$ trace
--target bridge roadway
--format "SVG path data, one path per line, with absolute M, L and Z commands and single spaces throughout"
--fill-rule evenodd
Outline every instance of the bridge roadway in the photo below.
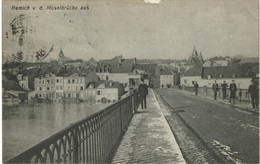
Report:
M 157 92 L 170 108 L 168 111 L 179 115 L 180 117 L 186 124 L 195 133 L 213 150 L 226 158 L 227 162 L 236 163 L 259 163 L 259 118 L 258 114 L 243 110 L 236 107 L 228 104 L 224 104 L 218 101 L 214 101 L 213 98 L 205 98 L 198 96 L 187 94 L 185 92 L 176 90 L 168 89 L 158 89 Z M 172 115 L 167 118 L 171 119 Z
M 186 163 L 184 159 L 177 143 L 163 114 L 157 101 L 153 90 L 149 90 L 149 94 L 147 97 L 147 109 L 142 109 L 139 107 L 130 124 L 127 131 L 124 136 L 113 158 L 112 163 Z

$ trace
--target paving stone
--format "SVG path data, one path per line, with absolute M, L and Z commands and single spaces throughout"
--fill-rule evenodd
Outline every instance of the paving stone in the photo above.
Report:
M 130 124 L 118 148 L 112 161 L 112 163 L 186 163 L 175 139 L 165 118 L 155 97 L 153 90 L 149 90 L 149 94 L 147 97 L 147 109 L 142 109 L 139 107 Z

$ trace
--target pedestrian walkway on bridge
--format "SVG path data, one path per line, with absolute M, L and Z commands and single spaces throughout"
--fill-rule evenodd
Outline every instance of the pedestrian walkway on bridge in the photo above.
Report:
M 140 105 L 130 124 L 127 131 L 124 136 L 112 160 L 112 163 L 186 163 L 181 152 L 177 143 L 163 114 L 157 101 L 154 93 L 151 88 L 147 97 L 147 109 L 141 109 Z

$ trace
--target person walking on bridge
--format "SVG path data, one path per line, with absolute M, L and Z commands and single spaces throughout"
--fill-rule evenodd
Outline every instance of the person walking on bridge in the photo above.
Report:
M 199 86 L 197 82 L 195 80 L 194 85 L 195 91 L 195 95 L 198 95 L 198 90 Z
M 142 78 L 141 81 L 142 82 L 139 86 L 138 89 L 138 93 L 140 96 L 141 102 L 141 106 L 143 110 L 143 106 L 146 110 L 146 97 L 148 94 L 148 87 L 145 83 L 144 85 L 144 81 Z
M 257 83 L 258 82 L 256 82 L 253 80 L 251 80 L 252 84 L 249 86 L 248 91 L 248 92 L 250 95 L 252 103 L 252 109 L 256 109 L 254 108 L 258 109 L 259 108 L 258 103 L 259 105 L 259 87 Z
M 219 87 L 217 83 L 216 84 L 216 80 L 212 86 L 212 87 L 214 94 L 214 100 L 218 99 L 217 98 L 217 93 L 219 89 Z
M 223 97 L 223 100 L 227 99 L 226 98 L 226 91 L 228 87 L 227 82 L 226 84 L 224 80 L 223 83 L 221 85 Z
M 235 103 L 236 94 L 237 88 L 236 83 L 235 85 L 235 80 L 232 80 L 232 82 L 229 87 L 230 93 L 230 101 L 229 102 L 231 103 L 233 99 L 233 103 Z

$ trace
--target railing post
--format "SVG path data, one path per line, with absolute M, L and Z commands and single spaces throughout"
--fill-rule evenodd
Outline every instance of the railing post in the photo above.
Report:
M 74 136 L 73 152 L 73 161 L 74 163 L 78 163 L 78 144 L 79 146 L 78 139 L 77 128 L 73 130 Z
M 132 105 L 131 103 L 132 107 L 132 114 L 136 113 L 135 112 L 135 90 L 131 97 L 132 101 Z

